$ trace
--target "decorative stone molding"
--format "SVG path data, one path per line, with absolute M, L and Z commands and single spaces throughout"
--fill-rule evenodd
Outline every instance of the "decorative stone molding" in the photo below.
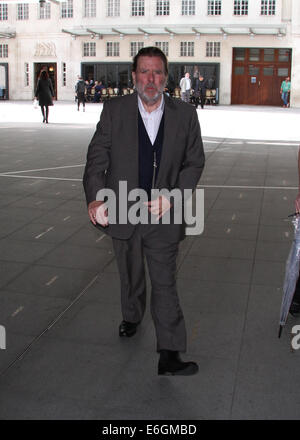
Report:
M 36 43 L 34 56 L 37 57 L 47 57 L 51 56 L 53 57 L 57 57 L 56 52 L 56 47 L 55 43 L 51 42 L 44 42 L 40 43 Z

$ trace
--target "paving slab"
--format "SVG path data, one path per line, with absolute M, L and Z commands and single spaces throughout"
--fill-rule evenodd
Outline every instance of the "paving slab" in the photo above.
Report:
M 75 271 L 71 268 L 67 268 L 35 264 L 33 265 L 25 265 L 21 274 L 17 273 L 10 282 L 6 283 L 5 288 L 10 291 L 32 294 L 45 297 L 55 297 L 66 298 L 72 300 L 90 283 L 95 276 L 97 272 L 91 270 L 85 271 L 77 269 Z
M 298 365 L 300 353 L 291 351 L 290 340 L 291 336 L 289 331 L 291 325 L 299 324 L 299 320 L 290 317 L 281 339 L 277 339 L 278 327 L 278 311 L 281 299 L 281 289 L 276 289 L 269 287 L 253 285 L 251 290 L 247 316 L 240 362 L 240 367 L 237 378 L 232 416 L 238 419 L 290 419 L 299 420 L 300 402 L 295 391 L 295 384 L 299 382 L 300 376 Z

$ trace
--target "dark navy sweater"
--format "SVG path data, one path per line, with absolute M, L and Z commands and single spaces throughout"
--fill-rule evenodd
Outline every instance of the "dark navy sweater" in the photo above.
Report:
M 150 140 L 142 118 L 139 111 L 138 113 L 138 129 L 139 151 L 139 188 L 144 189 L 147 193 L 150 200 L 151 196 L 151 192 L 153 176 L 154 166 L 153 168 L 154 158 L 154 152 L 156 152 L 156 179 L 158 174 L 160 163 L 163 145 L 164 131 L 164 114 L 162 116 L 158 132 L 153 146 Z

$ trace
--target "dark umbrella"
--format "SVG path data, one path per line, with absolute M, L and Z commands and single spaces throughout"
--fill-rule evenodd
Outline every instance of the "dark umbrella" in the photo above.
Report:
M 286 264 L 286 268 L 285 277 L 283 288 L 283 295 L 280 313 L 279 330 L 278 338 L 280 338 L 282 330 L 286 323 L 287 318 L 292 301 L 296 286 L 299 275 L 300 259 L 300 218 L 298 215 L 293 222 L 295 229 L 294 233 L 295 235 L 290 251 Z

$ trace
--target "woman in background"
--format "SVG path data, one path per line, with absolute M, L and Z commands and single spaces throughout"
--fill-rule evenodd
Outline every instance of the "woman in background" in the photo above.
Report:
M 43 124 L 44 122 L 48 123 L 49 107 L 53 105 L 54 92 L 51 80 L 48 75 L 47 71 L 43 70 L 40 75 L 35 93 L 35 98 L 39 99 L 39 103 L 43 117 Z

